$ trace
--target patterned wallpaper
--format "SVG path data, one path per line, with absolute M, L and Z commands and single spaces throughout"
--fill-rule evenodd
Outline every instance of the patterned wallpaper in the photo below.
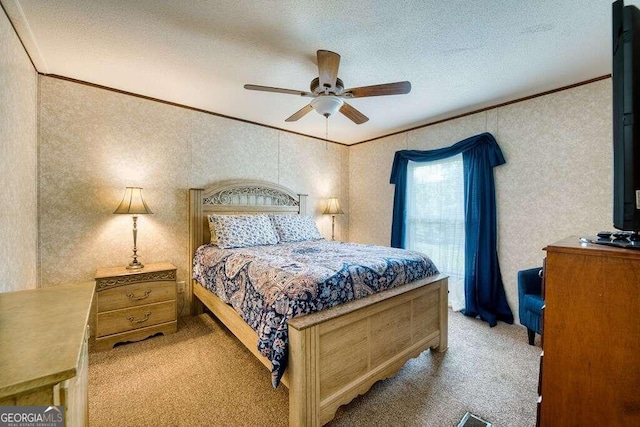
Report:
M 41 285 L 46 286 L 91 279 L 97 267 L 128 264 L 132 246 L 132 219 L 127 215 L 112 215 L 127 186 L 140 186 L 153 214 L 138 216 L 138 253 L 143 263 L 166 261 L 178 266 L 178 280 L 187 280 L 190 261 L 188 253 L 187 190 L 193 187 L 204 187 L 220 180 L 235 179 L 259 179 L 275 182 L 302 193 L 309 193 L 307 211 L 313 214 L 323 235 L 330 238 L 331 228 L 330 217 L 321 215 L 324 199 L 335 195 L 348 207 L 348 148 L 276 130 L 50 77 L 40 76 L 40 215 Z M 337 218 L 336 233 L 339 238 L 347 240 L 348 208 L 346 214 Z
M 0 189 L 0 249 L 0 292 L 33 288 L 37 287 L 37 224 L 37 74 L 5 14 L 0 9 Z
M 495 134 L 508 162 L 495 170 L 498 195 L 499 253 L 506 292 L 513 311 L 517 312 L 516 271 L 541 264 L 545 245 L 569 235 L 587 234 L 611 227 L 611 80 L 604 80 L 348 148 L 292 134 L 49 77 L 40 76 L 40 220 L 41 284 L 45 286 L 90 279 L 98 266 L 126 265 L 132 247 L 131 218 L 111 214 L 127 185 L 143 186 L 145 198 L 155 214 L 139 217 L 138 251 L 143 262 L 168 261 L 178 265 L 178 280 L 188 279 L 186 190 L 226 179 L 247 178 L 270 180 L 309 194 L 309 206 L 325 238 L 331 235 L 330 217 L 321 215 L 324 198 L 338 195 L 347 215 L 337 216 L 337 239 L 388 246 L 393 188 L 388 182 L 393 153 L 400 149 L 429 149 L 443 147 L 485 130 Z
M 499 252 L 502 275 L 510 305 L 517 318 L 517 270 L 541 265 L 546 245 L 571 235 L 585 235 L 612 228 L 612 142 L 611 119 L 611 79 L 597 82 L 487 111 L 352 147 L 349 154 L 350 198 L 350 239 L 356 242 L 389 245 L 394 187 L 388 183 L 394 152 L 401 149 L 426 150 L 448 146 L 467 137 L 487 131 L 495 136 L 508 162 L 494 170 L 497 193 Z

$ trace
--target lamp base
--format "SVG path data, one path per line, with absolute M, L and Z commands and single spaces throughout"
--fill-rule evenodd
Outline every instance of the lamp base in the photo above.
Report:
M 335 215 L 332 215 L 332 235 L 331 240 L 334 241 L 335 239 Z
M 141 269 L 145 266 L 138 261 L 137 248 L 137 215 L 133 215 L 133 244 L 134 242 L 133 249 L 132 261 L 126 268 L 129 270 L 134 270 Z
M 137 259 L 136 259 L 127 266 L 126 269 L 130 270 L 134 270 L 141 269 L 145 266 L 143 264 L 137 261 Z

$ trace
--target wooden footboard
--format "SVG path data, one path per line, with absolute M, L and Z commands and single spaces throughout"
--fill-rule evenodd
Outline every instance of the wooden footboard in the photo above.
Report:
M 439 351 L 447 350 L 448 320 L 448 289 L 446 276 L 437 275 L 323 311 L 289 320 L 289 362 L 281 382 L 289 388 L 289 426 L 320 426 L 332 420 L 339 406 L 346 404 L 359 395 L 365 393 L 375 382 L 395 375 L 409 359 L 416 357 L 429 348 Z M 212 312 L 266 367 L 271 368 L 271 363 L 257 351 L 257 335 L 230 306 L 224 303 L 215 295 L 193 281 L 194 296 Z
M 398 288 L 325 311 L 294 319 L 289 321 L 289 362 L 288 366 L 290 418 L 289 425 L 294 426 L 320 426 L 331 420 L 339 406 L 346 404 L 359 395 L 364 393 L 377 381 L 395 375 L 409 359 L 414 358 L 428 348 L 444 351 L 447 347 L 447 278 L 441 275 L 407 285 L 415 289 L 410 290 Z

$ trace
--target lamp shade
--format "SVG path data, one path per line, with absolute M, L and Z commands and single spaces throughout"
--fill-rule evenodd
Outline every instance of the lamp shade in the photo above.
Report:
M 324 214 L 329 214 L 333 215 L 338 214 L 343 214 L 343 212 L 341 208 L 339 203 L 338 198 L 334 197 L 328 199 L 327 206 L 323 213 Z
M 136 187 L 126 187 L 125 193 L 122 200 L 119 205 L 113 213 L 116 214 L 152 214 L 153 212 L 149 208 L 143 199 L 142 194 L 142 188 Z

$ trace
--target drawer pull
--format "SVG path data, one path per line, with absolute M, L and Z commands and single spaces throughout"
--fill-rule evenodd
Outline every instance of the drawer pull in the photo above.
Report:
M 151 312 L 147 312 L 144 317 L 144 318 L 136 320 L 134 316 L 128 316 L 127 319 L 132 323 L 141 323 L 145 322 L 150 319 Z
M 139 296 L 137 297 L 132 293 L 134 292 L 129 292 L 126 294 L 130 299 L 135 300 L 143 300 L 147 298 L 150 295 L 151 291 L 152 290 L 146 290 L 143 296 Z

